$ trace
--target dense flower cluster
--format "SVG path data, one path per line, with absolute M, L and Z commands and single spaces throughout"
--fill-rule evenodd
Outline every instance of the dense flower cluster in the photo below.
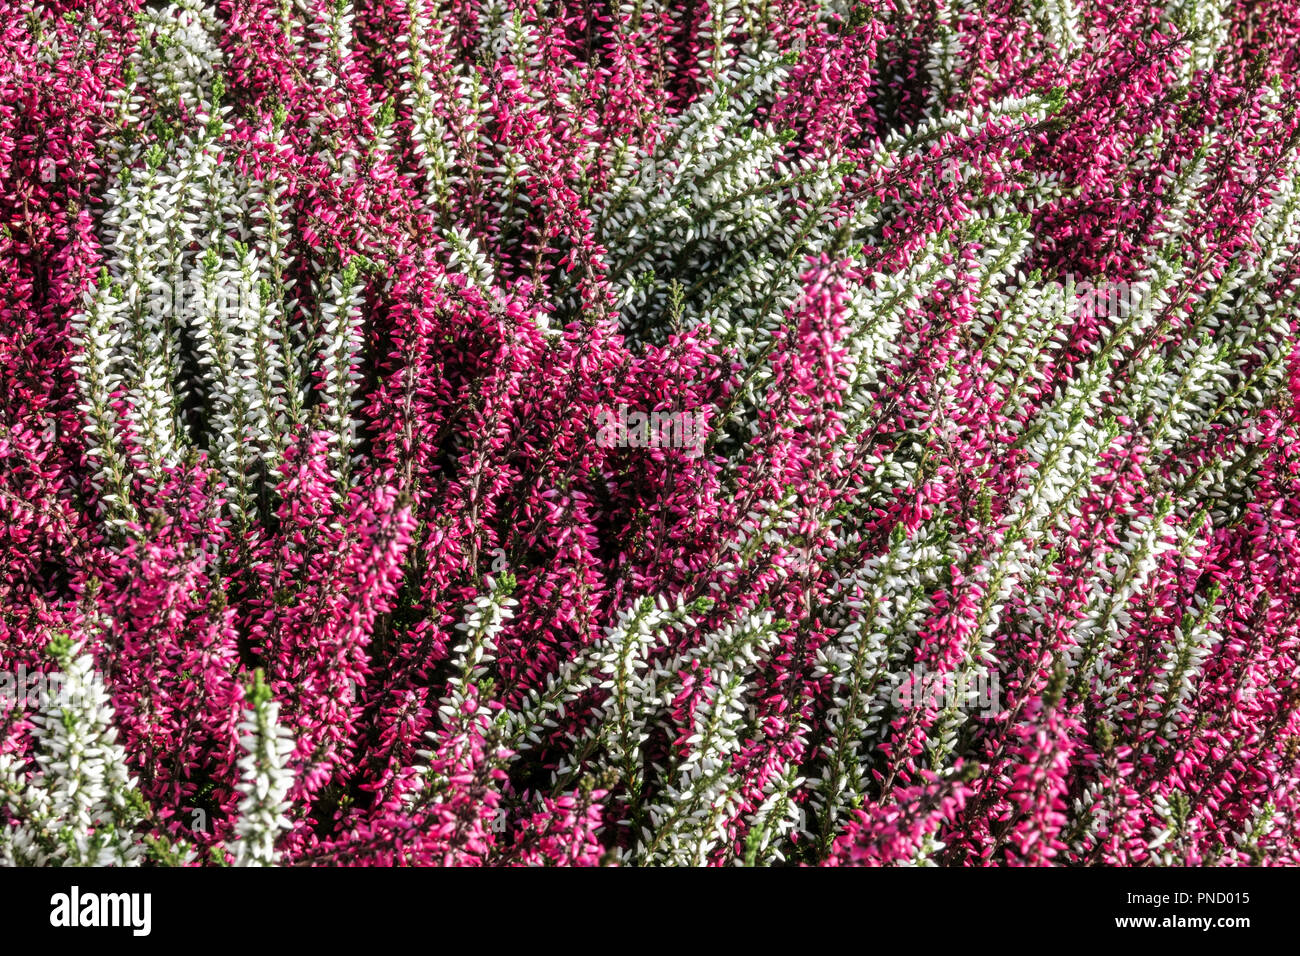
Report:
M 1300 182 L 1300 7 L 1289 0 L 557 0 L 238 0 L 153 2 L 10 3 L 0 40 L 0 862 L 162 864 L 1300 864 Z M 61 692 L 23 696 L 31 673 Z

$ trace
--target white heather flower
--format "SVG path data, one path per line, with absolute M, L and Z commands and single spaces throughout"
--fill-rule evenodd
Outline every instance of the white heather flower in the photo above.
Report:
M 236 866 L 271 866 L 278 862 L 277 838 L 292 826 L 286 815 L 290 806 L 287 796 L 293 782 L 292 772 L 284 766 L 295 745 L 291 733 L 278 723 L 279 707 L 257 671 L 244 719 L 240 726 L 240 743 L 245 752 L 239 763 L 243 778 L 237 789 L 244 795 L 239 805 L 239 819 L 235 829 L 237 835 L 232 847 Z
M 147 851 L 133 828 L 142 820 L 144 803 L 127 768 L 125 751 L 118 743 L 108 694 L 89 654 L 61 635 L 51 642 L 51 652 L 64 672 L 61 692 L 42 702 L 40 713 L 32 718 L 37 772 L 27 772 L 13 754 L 0 755 L 0 790 L 5 814 L 15 816 L 17 823 L 0 828 L 0 865 L 131 866 L 140 865 Z

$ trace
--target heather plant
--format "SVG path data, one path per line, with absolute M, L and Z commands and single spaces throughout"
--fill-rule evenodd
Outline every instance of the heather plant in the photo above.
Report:
M 1296 10 L 1287 2 L 992 3 L 811 0 L 533 4 L 512 0 L 128 2 L 11 4 L 0 39 L 0 671 L 59 674 L 77 694 L 0 712 L 0 859 L 9 864 L 304 865 L 1219 865 L 1300 863 L 1300 418 L 1300 217 Z

